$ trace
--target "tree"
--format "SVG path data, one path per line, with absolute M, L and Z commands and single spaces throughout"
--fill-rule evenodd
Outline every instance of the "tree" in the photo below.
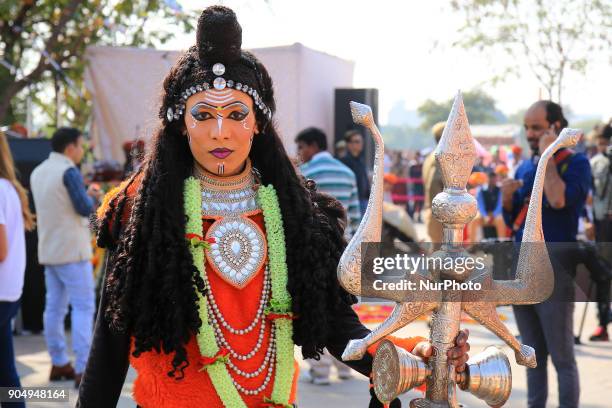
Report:
M 414 150 L 420 150 L 427 147 L 435 147 L 434 138 L 426 132 L 422 130 L 408 126 L 400 126 L 388 125 L 381 127 L 381 133 L 382 133 L 386 148 L 403 150 L 407 149 Z
M 490 96 L 484 92 L 479 90 L 473 90 L 463 94 L 463 99 L 466 112 L 470 123 L 478 124 L 499 123 L 505 121 L 505 117 L 502 112 L 497 109 L 495 100 Z M 435 123 L 442 121 L 446 121 L 452 107 L 453 99 L 450 99 L 444 102 L 437 102 L 429 99 L 419 106 L 417 110 L 423 121 L 420 127 L 424 130 L 430 130 Z
M 53 109 L 48 109 L 41 97 L 51 89 L 58 90 L 67 108 L 65 113 L 75 125 L 83 126 L 88 118 L 89 105 L 84 97 L 83 76 L 85 65 L 84 57 L 86 46 L 97 44 L 136 46 L 154 46 L 164 43 L 172 37 L 177 25 L 184 30 L 193 30 L 194 16 L 184 12 L 175 0 L 2 0 L 0 4 L 0 83 L 0 123 L 23 116 L 24 94 L 29 87 L 35 102 L 42 106 L 45 113 L 52 117 L 58 113 Z
M 522 108 L 517 110 L 517 111 L 513 113 L 508 115 L 507 118 L 508 123 L 517 124 L 522 126 L 524 122 L 524 117 L 527 110 L 527 108 Z
M 476 48 L 481 51 L 490 52 L 502 52 L 508 55 L 511 62 L 505 67 L 504 74 L 518 74 L 520 66 L 527 65 L 548 94 L 548 99 L 556 98 L 557 102 L 561 103 L 564 80 L 568 72 L 572 71 L 584 74 L 590 60 L 604 55 L 612 61 L 609 50 L 612 45 L 612 3 L 608 0 L 452 0 L 453 7 L 465 15 L 465 23 L 460 31 L 462 38 L 456 43 L 466 48 Z M 603 55 L 598 51 L 607 51 Z

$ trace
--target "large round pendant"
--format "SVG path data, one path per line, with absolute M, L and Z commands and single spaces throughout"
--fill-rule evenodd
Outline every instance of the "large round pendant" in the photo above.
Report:
M 213 269 L 227 282 L 239 288 L 246 286 L 262 267 L 265 261 L 265 256 L 267 249 L 264 235 L 259 226 L 253 221 L 244 217 L 227 217 L 214 222 L 206 233 L 206 238 L 214 238 L 215 242 L 206 253 L 207 260 Z

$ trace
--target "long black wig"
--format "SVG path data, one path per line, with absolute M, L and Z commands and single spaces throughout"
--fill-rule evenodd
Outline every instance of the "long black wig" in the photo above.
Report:
M 98 221 L 98 245 L 111 248 L 105 282 L 109 305 L 102 312 L 112 330 L 129 334 L 134 340 L 133 356 L 137 357 L 143 352 L 153 350 L 174 355 L 168 375 L 182 378 L 184 369 L 188 364 L 185 345 L 201 326 L 196 291 L 205 294 L 204 284 L 195 267 L 184 236 L 186 220 L 183 207 L 183 181 L 192 174 L 194 162 L 181 121 L 169 120 L 167 110 L 179 101 L 184 90 L 201 82 L 210 82 L 214 76 L 210 67 L 217 62 L 223 62 L 226 67 L 226 76 L 256 89 L 266 106 L 275 111 L 272 81 L 264 66 L 251 54 L 240 49 L 241 31 L 233 11 L 221 6 L 212 6 L 204 11 L 198 23 L 198 42 L 180 58 L 165 79 L 160 110 L 161 125 L 153 138 L 143 166 L 110 202 L 108 209 Z M 292 297 L 292 310 L 296 317 L 294 324 L 294 342 L 301 346 L 304 358 L 318 358 L 322 352 L 329 334 L 331 317 L 341 302 L 352 303 L 354 298 L 341 289 L 336 278 L 336 268 L 345 244 L 341 219 L 345 217 L 341 204 L 318 191 L 300 176 L 288 157 L 272 119 L 256 109 L 256 119 L 260 132 L 254 137 L 250 155 L 253 166 L 260 171 L 263 184 L 275 186 L 278 196 L 284 224 L 288 273 L 288 289 Z

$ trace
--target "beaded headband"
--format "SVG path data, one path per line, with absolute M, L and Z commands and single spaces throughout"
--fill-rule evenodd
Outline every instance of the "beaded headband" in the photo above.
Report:
M 227 80 L 222 76 L 225 72 L 225 66 L 221 63 L 215 63 L 212 68 L 213 73 L 217 76 L 212 83 L 212 85 L 206 82 L 190 87 L 181 93 L 180 102 L 174 105 L 174 110 L 171 106 L 167 109 L 166 118 L 169 122 L 180 119 L 185 110 L 186 101 L 191 95 L 211 89 L 222 90 L 226 88 L 231 88 L 246 93 L 253 99 L 254 103 L 267 118 L 271 119 L 272 113 L 270 109 L 266 106 L 260 96 L 255 89 L 239 82 L 235 83 L 232 79 Z

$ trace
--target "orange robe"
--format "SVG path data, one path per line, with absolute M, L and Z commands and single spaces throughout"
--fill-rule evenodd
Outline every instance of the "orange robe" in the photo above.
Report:
M 130 363 L 136 369 L 138 376 L 134 383 L 133 395 L 136 402 L 144 408 L 171 407 L 192 407 L 221 408 L 223 405 L 206 371 L 198 371 L 203 367 L 199 361 L 201 356 L 194 334 L 186 347 L 189 365 L 184 371 L 184 378 L 178 381 L 166 375 L 171 368 L 172 355 L 151 351 L 143 353 L 137 358 L 130 356 Z M 247 327 L 254 320 L 262 292 L 265 266 L 260 269 L 253 278 L 244 288 L 240 289 L 227 282 L 206 263 L 206 272 L 216 302 L 226 321 L 233 327 L 238 329 Z M 221 326 L 224 336 L 235 351 L 245 355 L 255 347 L 259 333 L 261 321 L 251 332 L 243 335 L 234 335 Z M 232 362 L 243 371 L 250 372 L 256 371 L 263 363 L 270 337 L 271 321 L 266 320 L 263 344 L 254 357 L 245 361 L 240 361 L 231 357 Z M 260 394 L 247 396 L 240 393 L 247 407 L 263 407 L 263 398 L 272 396 L 275 372 L 267 386 Z M 264 369 L 257 377 L 247 379 L 238 375 L 228 366 L 228 372 L 239 384 L 248 389 L 254 389 L 263 384 L 268 368 Z M 294 403 L 297 389 L 298 367 L 294 359 L 295 368 L 290 402 Z M 265 232 L 263 217 L 260 213 L 249 216 Z M 205 234 L 213 221 L 205 218 L 203 227 Z

